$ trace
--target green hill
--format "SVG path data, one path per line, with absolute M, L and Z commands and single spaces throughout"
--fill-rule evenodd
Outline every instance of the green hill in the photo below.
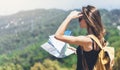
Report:
M 72 55 L 63 59 L 58 59 L 50 55 L 41 48 L 40 45 L 47 41 L 49 35 L 50 35 L 54 34 L 56 30 L 61 23 L 71 11 L 72 10 L 64 11 L 66 10 L 54 9 L 35 9 L 37 10 L 22 11 L 15 14 L 10 15 L 6 16 L 0 16 L 0 62 L 1 68 L 5 66 L 12 66 L 16 68 L 19 67 L 22 69 L 26 70 L 30 70 L 30 66 L 31 67 L 37 62 L 43 63 L 44 65 L 44 60 L 47 58 L 53 60 L 57 59 L 56 60 L 64 63 L 63 64 L 57 64 L 64 67 L 71 67 L 72 64 L 74 69 L 76 62 L 76 56 L 74 55 Z M 106 39 L 106 40 L 110 42 L 110 45 L 116 47 L 114 48 L 118 49 L 120 45 L 120 23 L 120 11 L 119 9 L 115 9 L 110 11 L 104 9 L 100 9 L 101 16 L 107 30 Z M 85 34 L 85 30 L 79 29 L 78 20 L 73 20 L 69 26 L 68 30 L 69 29 L 72 30 L 73 35 L 76 35 Z M 68 61 L 72 60 L 71 61 L 71 62 Z M 68 63 L 67 65 L 65 64 Z M 67 66 L 62 66 L 65 65 Z M 78 10 L 77 8 L 76 10 Z M 15 69 L 17 70 L 19 69 Z

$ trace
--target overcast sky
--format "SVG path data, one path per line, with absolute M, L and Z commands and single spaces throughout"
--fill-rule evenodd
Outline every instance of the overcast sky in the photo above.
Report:
M 109 10 L 114 9 L 120 9 L 120 0 L 0 0 L 0 15 L 7 15 L 11 14 L 24 10 L 30 10 L 44 8 L 46 9 L 55 8 L 66 10 L 73 9 L 77 8 L 78 9 L 82 7 L 83 6 L 85 6 L 89 4 L 89 5 L 93 5 L 97 7 L 98 8 L 104 8 Z

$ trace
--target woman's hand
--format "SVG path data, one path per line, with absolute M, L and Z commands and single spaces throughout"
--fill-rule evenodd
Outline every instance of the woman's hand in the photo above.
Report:
M 69 19 L 73 19 L 78 18 L 82 16 L 81 12 L 76 11 L 72 11 L 68 16 Z

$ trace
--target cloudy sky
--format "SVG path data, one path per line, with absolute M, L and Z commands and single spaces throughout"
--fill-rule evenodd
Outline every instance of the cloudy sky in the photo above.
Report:
M 24 10 L 30 10 L 44 8 L 46 9 L 55 8 L 66 10 L 77 8 L 78 9 L 82 7 L 83 6 L 85 6 L 89 4 L 89 5 L 93 5 L 97 7 L 98 8 L 104 8 L 109 10 L 114 9 L 120 9 L 120 0 L 0 0 L 0 15 L 7 15 L 11 14 Z

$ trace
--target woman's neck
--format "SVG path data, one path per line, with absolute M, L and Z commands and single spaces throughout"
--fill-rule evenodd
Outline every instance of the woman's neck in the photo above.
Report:
M 89 28 L 87 29 L 88 35 L 90 34 L 94 34 L 92 30 Z

